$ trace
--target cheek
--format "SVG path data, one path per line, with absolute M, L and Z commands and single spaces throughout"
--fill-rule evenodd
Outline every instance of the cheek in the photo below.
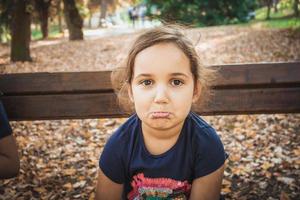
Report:
M 133 87 L 132 90 L 132 95 L 134 102 L 135 105 L 147 105 L 152 98 L 152 96 L 151 92 L 147 91 L 146 93 L 144 90 L 137 88 Z
M 171 93 L 170 95 L 172 99 L 179 103 L 186 102 L 184 103 L 192 102 L 193 96 L 193 90 L 186 88 L 180 91 L 176 91 L 172 92 Z

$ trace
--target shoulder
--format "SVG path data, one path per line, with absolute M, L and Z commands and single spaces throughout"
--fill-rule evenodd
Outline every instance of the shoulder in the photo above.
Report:
M 4 117 L 7 118 L 6 112 L 3 104 L 1 100 L 0 101 L 0 115 L 3 119 Z
M 195 139 L 200 142 L 203 141 L 219 139 L 219 137 L 214 128 L 198 115 L 192 112 L 191 111 L 188 117 L 188 125 L 191 132 L 192 136 Z
M 191 132 L 192 142 L 192 146 L 196 154 L 200 155 L 205 154 L 209 154 L 209 152 L 214 153 L 212 152 L 218 153 L 216 152 L 222 153 L 224 152 L 224 148 L 221 140 L 215 129 L 199 116 L 196 114 L 191 112 L 189 115 L 189 124 Z
M 4 115 L 5 112 L 4 107 L 1 100 L 0 101 L 0 114 L 3 115 Z
M 191 123 L 199 128 L 208 128 L 208 127 L 212 128 L 213 127 L 209 124 L 203 119 L 198 115 L 196 113 L 192 112 L 190 112 L 188 116 L 188 119 Z
M 108 140 L 106 145 L 117 145 L 128 144 L 132 137 L 134 137 L 135 131 L 139 124 L 139 120 L 136 114 L 134 114 L 113 133 Z
M 102 153 L 102 157 L 106 155 L 110 155 L 108 156 L 113 157 L 116 159 L 120 159 L 128 154 L 133 146 L 139 132 L 140 121 L 136 114 L 134 114 L 113 133 L 107 141 L 104 148 Z
M 225 151 L 221 140 L 214 128 L 197 115 L 193 113 L 190 113 L 189 118 L 190 128 L 191 132 L 191 141 L 193 150 L 193 154 L 195 162 L 195 171 L 194 173 L 196 178 L 204 176 L 211 173 L 217 169 L 224 164 L 225 160 L 227 159 L 227 155 Z
M 1 101 L 0 102 L 0 123 L 1 121 L 0 126 L 0 139 L 9 135 L 12 133 L 12 130 L 9 123 L 4 107 Z
M 137 132 L 136 129 L 139 125 L 139 120 L 137 116 L 133 115 L 123 124 L 118 128 L 108 140 L 101 154 L 99 161 L 99 166 L 105 175 L 110 179 L 115 182 L 120 184 L 125 181 L 125 171 L 127 160 L 128 154 L 130 154 L 130 149 L 132 148 L 133 142 Z

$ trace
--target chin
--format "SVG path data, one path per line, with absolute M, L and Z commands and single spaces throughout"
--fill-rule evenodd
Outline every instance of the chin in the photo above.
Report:
M 160 125 L 152 125 L 151 128 L 153 129 L 162 131 L 171 129 L 173 126 L 168 126 L 164 125 L 158 126 Z
M 159 118 L 157 119 L 153 119 L 147 120 L 146 124 L 147 123 L 151 128 L 162 130 L 166 130 L 174 127 L 180 122 L 175 121 L 171 119 L 165 118 Z

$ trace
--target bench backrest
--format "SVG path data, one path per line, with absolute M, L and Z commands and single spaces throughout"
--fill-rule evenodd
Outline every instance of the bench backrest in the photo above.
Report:
M 125 117 L 127 116 L 117 105 L 116 96 L 113 91 L 110 80 L 111 71 L 100 71 L 98 72 L 73 72 L 51 73 L 38 73 L 4 74 L 0 75 L 0 90 L 3 94 L 1 98 L 9 116 L 10 120 L 30 120 L 53 119 L 71 119 Z M 198 113 L 203 115 L 234 114 L 289 113 L 300 113 L 300 62 L 291 62 L 289 63 L 265 63 L 210 66 L 214 68 L 218 68 L 221 76 L 213 85 L 214 95 L 210 103 L 200 110 L 196 105 L 195 110 Z

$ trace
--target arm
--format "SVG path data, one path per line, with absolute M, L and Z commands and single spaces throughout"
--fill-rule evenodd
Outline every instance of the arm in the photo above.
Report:
M 219 200 L 220 196 L 221 189 L 223 176 L 224 172 L 225 164 L 218 169 L 210 174 L 206 175 L 206 176 L 195 179 L 192 184 L 192 188 L 191 193 L 190 200 Z
M 124 184 L 119 184 L 114 182 L 107 177 L 102 171 L 100 168 L 98 175 L 97 185 L 96 190 L 96 200 L 118 200 L 122 199 L 123 185 Z
M 12 178 L 18 175 L 19 171 L 20 165 L 17 148 L 15 140 L 13 136 L 14 135 L 9 135 L 1 139 L 0 140 L 0 179 Z

